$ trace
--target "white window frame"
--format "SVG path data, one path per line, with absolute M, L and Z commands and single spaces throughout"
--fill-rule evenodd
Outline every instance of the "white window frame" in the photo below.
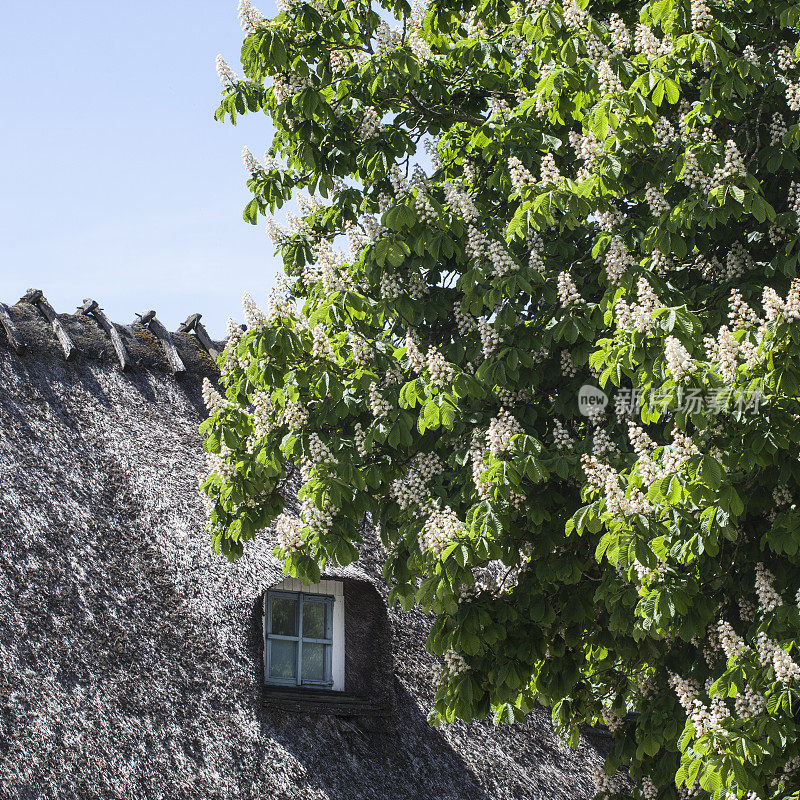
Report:
M 269 588 L 263 597 L 263 609 L 262 626 L 264 637 L 264 680 L 267 685 L 288 687 L 292 688 L 323 689 L 334 691 L 345 691 L 345 673 L 344 597 L 342 581 L 324 580 L 312 585 L 306 585 L 294 578 L 287 579 Z M 329 651 L 330 659 L 329 679 L 326 683 L 312 682 L 301 683 L 300 653 L 298 652 L 297 678 L 278 680 L 269 678 L 269 652 L 271 635 L 268 629 L 271 592 L 324 597 L 330 604 L 332 620 L 332 633 Z M 298 651 L 302 649 L 299 643 Z

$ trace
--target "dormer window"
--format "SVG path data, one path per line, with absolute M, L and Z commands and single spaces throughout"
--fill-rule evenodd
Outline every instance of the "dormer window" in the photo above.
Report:
M 325 581 L 312 587 L 306 587 L 290 579 L 266 593 L 264 606 L 265 682 L 273 686 L 344 690 L 344 671 L 343 598 L 340 582 Z

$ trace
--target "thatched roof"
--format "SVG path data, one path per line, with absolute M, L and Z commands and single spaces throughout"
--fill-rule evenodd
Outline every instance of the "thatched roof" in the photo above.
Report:
M 107 334 L 92 316 L 59 316 L 75 348 L 70 361 L 41 309 L 22 302 L 8 313 L 26 348 L 17 355 L 0 325 L 0 798 L 196 798 L 203 800 L 261 798 L 585 798 L 594 793 L 591 769 L 598 757 L 588 744 L 574 754 L 555 743 L 546 710 L 533 713 L 525 725 L 497 729 L 487 722 L 432 730 L 424 719 L 432 697 L 431 656 L 423 649 L 428 622 L 422 615 L 388 611 L 394 654 L 394 711 L 376 724 L 349 717 L 279 712 L 265 705 L 261 680 L 261 636 L 255 613 L 260 593 L 283 577 L 267 540 L 256 542 L 235 566 L 211 553 L 196 483 L 204 462 L 197 427 L 204 414 L 199 390 L 203 374 L 214 375 L 214 364 L 192 333 L 171 336 L 187 371 L 174 375 L 161 342 L 143 327 L 117 327 L 132 361 L 124 373 Z M 361 562 L 345 574 L 380 588 L 378 551 L 366 548 Z

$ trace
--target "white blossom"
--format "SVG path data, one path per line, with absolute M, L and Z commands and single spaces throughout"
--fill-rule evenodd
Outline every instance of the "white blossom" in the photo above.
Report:
M 575 305 L 583 305 L 584 301 L 577 289 L 568 272 L 562 271 L 558 277 L 558 295 L 560 304 L 564 307 Z
M 755 588 L 758 599 L 758 605 L 761 612 L 766 613 L 773 611 L 777 607 L 783 605 L 783 600 L 773 586 L 774 576 L 760 561 L 756 566 L 755 573 Z
M 494 354 L 498 349 L 500 344 L 500 337 L 496 330 L 492 326 L 485 317 L 480 317 L 477 322 L 478 329 L 481 340 L 484 358 L 488 358 Z
M 442 509 L 434 507 L 429 512 L 420 535 L 420 550 L 429 551 L 439 558 L 446 547 L 463 534 L 463 526 L 454 511 L 448 507 Z
M 697 370 L 697 366 L 693 363 L 690 355 L 681 342 L 675 336 L 668 336 L 665 343 L 665 355 L 668 370 L 677 383 L 686 383 Z
M 230 403 L 219 393 L 207 377 L 203 379 L 202 390 L 202 396 L 204 403 L 210 414 L 220 413 L 225 411 L 230 407 Z
M 558 183 L 561 179 L 561 175 L 555 162 L 555 158 L 551 152 L 547 152 L 542 158 L 540 164 L 540 174 L 542 183 Z
M 565 349 L 560 352 L 560 361 L 561 371 L 563 376 L 569 378 L 575 377 L 578 373 L 578 369 L 574 362 L 572 355 L 568 350 Z
M 501 408 L 497 416 L 491 420 L 486 436 L 489 450 L 493 456 L 498 457 L 510 450 L 512 437 L 523 432 L 522 428 L 514 416 L 506 408 Z
M 238 11 L 238 16 L 242 29 L 247 36 L 254 33 L 259 26 L 263 25 L 266 21 L 263 15 L 247 0 L 239 0 Z
M 713 20 L 709 6 L 705 0 L 691 0 L 691 18 L 693 29 L 697 31 L 701 30 L 707 27 Z
M 216 68 L 220 81 L 224 88 L 229 88 L 238 82 L 238 77 L 234 71 L 230 68 L 222 56 L 223 55 L 217 55 L 216 60 Z
M 302 549 L 304 542 L 302 536 L 303 527 L 300 520 L 289 516 L 285 514 L 281 514 L 277 519 L 275 525 L 275 530 L 279 546 L 285 551 L 289 553 L 293 553 Z

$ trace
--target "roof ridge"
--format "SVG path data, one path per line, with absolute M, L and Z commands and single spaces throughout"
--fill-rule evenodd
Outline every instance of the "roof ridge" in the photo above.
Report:
M 103 358 L 113 350 L 119 370 L 127 371 L 134 365 L 155 365 L 152 354 L 162 350 L 162 356 L 156 356 L 159 365 L 166 364 L 173 375 L 182 375 L 190 371 L 219 370 L 216 361 L 227 340 L 214 342 L 201 322 L 202 314 L 194 312 L 171 333 L 158 318 L 154 310 L 142 311 L 130 325 L 122 325 L 110 321 L 97 301 L 87 297 L 74 313 L 57 314 L 41 289 L 29 289 L 13 307 L 0 302 L 0 326 L 11 349 L 20 356 L 38 345 L 40 350 L 55 351 L 56 341 L 65 359 L 72 360 L 78 354 Z M 202 357 L 201 369 L 189 370 L 186 362 L 196 361 L 199 354 L 186 346 L 186 340 L 193 342 Z M 34 325 L 35 318 L 45 322 L 57 341 L 49 340 Z M 85 324 L 88 319 L 92 320 L 99 330 L 88 331 Z M 176 347 L 176 337 L 181 340 L 181 347 Z M 147 347 L 151 355 L 146 354 L 142 347 Z M 25 312 L 25 305 L 33 309 Z M 155 339 L 162 346 L 157 348 Z

